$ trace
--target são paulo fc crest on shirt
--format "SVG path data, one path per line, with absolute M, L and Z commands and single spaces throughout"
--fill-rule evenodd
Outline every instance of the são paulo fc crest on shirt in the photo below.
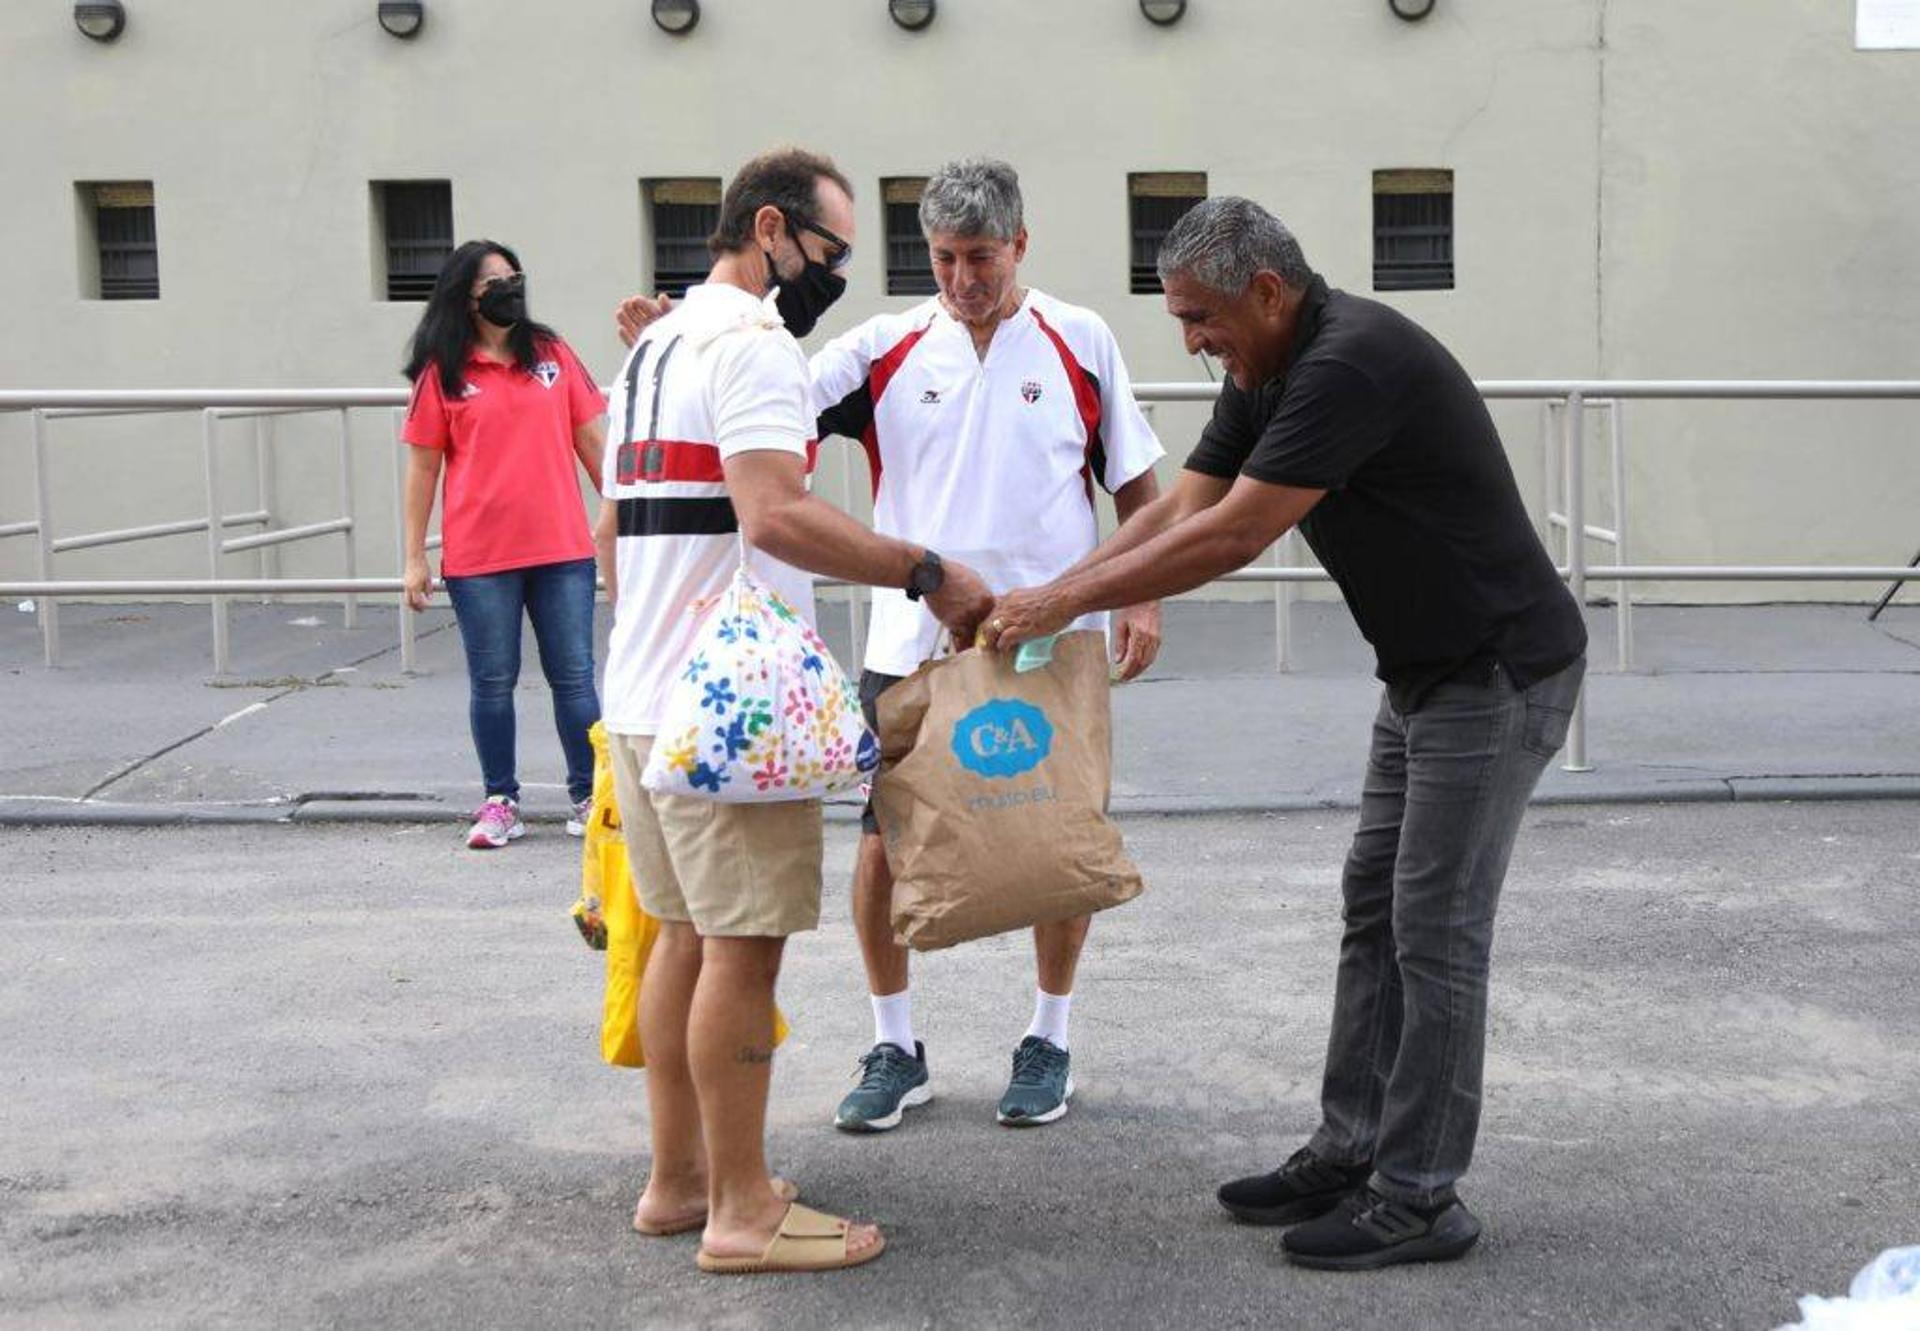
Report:
M 531 370 L 531 374 L 547 388 L 551 388 L 560 376 L 560 366 L 556 361 L 544 360 L 537 363 Z
M 1042 386 L 1039 381 L 1027 380 L 1021 385 L 1021 395 L 1024 401 L 1030 404 L 1034 403 L 1042 396 Z

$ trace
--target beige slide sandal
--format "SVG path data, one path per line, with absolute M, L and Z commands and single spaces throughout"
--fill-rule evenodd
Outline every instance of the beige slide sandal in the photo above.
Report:
M 764 1251 L 757 1257 L 716 1257 L 701 1249 L 696 1260 L 701 1271 L 718 1274 L 790 1273 L 838 1270 L 861 1265 L 879 1256 L 886 1246 L 882 1235 L 870 1249 L 850 1254 L 847 1241 L 852 1223 L 843 1218 L 827 1215 L 795 1202 L 790 1205 L 776 1234 Z
M 707 1212 L 703 1210 L 696 1216 L 665 1226 L 652 1226 L 644 1224 L 636 1218 L 631 1225 L 635 1232 L 648 1237 L 669 1237 L 704 1228 L 707 1220 Z M 775 1177 L 771 1180 L 773 1192 L 781 1201 L 792 1202 L 799 1196 L 799 1190 L 796 1184 L 783 1178 Z

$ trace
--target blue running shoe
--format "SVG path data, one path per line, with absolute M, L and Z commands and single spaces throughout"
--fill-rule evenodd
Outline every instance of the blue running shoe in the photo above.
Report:
M 843 1131 L 859 1133 L 883 1132 L 900 1125 L 905 1108 L 927 1104 L 932 1098 L 924 1044 L 916 1040 L 913 1055 L 890 1043 L 879 1043 L 860 1059 L 861 1083 L 840 1102 L 833 1125 Z
M 1038 1036 L 1029 1035 L 1022 1040 L 1014 1053 L 1012 1078 L 998 1108 L 998 1123 L 1009 1126 L 1034 1126 L 1053 1122 L 1066 1114 L 1069 1100 L 1075 1090 L 1070 1071 L 1070 1055 L 1067 1051 Z

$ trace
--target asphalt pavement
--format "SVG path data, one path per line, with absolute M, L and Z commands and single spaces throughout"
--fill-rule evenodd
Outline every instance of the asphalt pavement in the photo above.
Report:
M 881 1222 L 891 1251 L 864 1271 L 798 1280 L 717 1280 L 695 1272 L 692 1240 L 642 1240 L 625 1223 L 645 1167 L 641 1076 L 597 1061 L 601 965 L 565 919 L 578 879 L 578 843 L 563 836 L 559 757 L 531 642 L 520 692 L 522 772 L 533 835 L 496 855 L 459 845 L 477 791 L 457 636 L 443 610 L 422 617 L 418 673 L 400 671 L 391 610 L 368 605 L 351 631 L 329 605 L 237 604 L 232 672 L 212 675 L 204 607 L 68 605 L 62 668 L 43 667 L 33 615 L 0 616 L 0 1326 L 837 1327 L 1113 1326 L 1766 1328 L 1792 1320 L 1800 1293 L 1836 1293 L 1882 1247 L 1920 1243 L 1920 1040 L 1914 904 L 1920 891 L 1920 609 L 1896 604 L 1875 626 L 1854 606 L 1640 607 L 1634 668 L 1616 668 L 1610 612 L 1593 609 L 1589 772 L 1550 769 L 1523 832 L 1501 910 L 1483 1135 L 1464 1192 L 1488 1236 L 1462 1264 L 1357 1277 L 1299 1272 L 1280 1261 L 1275 1233 L 1231 1225 L 1210 1200 L 1219 1180 L 1276 1164 L 1312 1129 L 1338 934 L 1337 882 L 1378 686 L 1339 606 L 1297 607 L 1292 671 L 1275 672 L 1270 605 L 1173 604 L 1156 670 L 1116 692 L 1115 810 L 1150 890 L 1097 923 L 1074 1003 L 1075 1109 L 1059 1125 L 1013 1134 L 991 1120 L 1033 987 L 1025 942 L 999 938 L 919 959 L 915 985 L 938 1098 L 886 1138 L 847 1139 L 826 1124 L 871 1033 L 845 897 L 855 833 L 834 809 L 823 927 L 791 947 L 781 997 L 797 1028 L 776 1064 L 774 1161 L 817 1205 Z M 830 609 L 822 627 L 843 648 L 845 617 Z
M 1123 819 L 1149 891 L 1097 921 L 1076 993 L 1072 1040 L 1078 1096 L 1059 1124 L 1016 1133 L 992 1117 L 1032 1000 L 1027 944 L 1005 937 L 917 959 L 915 985 L 937 1098 L 887 1137 L 848 1138 L 827 1125 L 871 1032 L 846 901 L 853 829 L 832 827 L 823 927 L 792 944 L 780 996 L 796 1030 L 778 1057 L 770 1128 L 773 1160 L 813 1204 L 880 1222 L 890 1251 L 860 1272 L 787 1279 L 701 1276 L 693 1238 L 644 1240 L 626 1226 L 645 1166 L 642 1076 L 598 1061 L 599 966 L 564 916 L 577 884 L 577 844 L 547 826 L 500 854 L 467 853 L 447 824 L 0 828 L 0 1030 L 0 1327 L 1072 1327 L 1768 1328 L 1793 1319 L 1798 1294 L 1835 1294 L 1882 1247 L 1920 1242 L 1920 1043 L 1914 1037 L 1920 839 L 1910 803 L 1884 801 L 1543 808 L 1528 816 L 1507 886 L 1497 944 L 1483 1134 L 1462 1193 L 1487 1225 L 1482 1245 L 1459 1264 L 1359 1275 L 1301 1272 L 1280 1260 L 1276 1232 L 1231 1224 L 1210 1197 L 1219 1180 L 1274 1165 L 1312 1129 L 1338 936 L 1336 880 L 1351 821 L 1345 812 Z

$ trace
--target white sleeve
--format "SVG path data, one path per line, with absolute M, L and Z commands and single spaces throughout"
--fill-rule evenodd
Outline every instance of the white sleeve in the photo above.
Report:
M 810 358 L 809 369 L 813 392 L 813 409 L 816 415 L 827 416 L 866 385 L 871 365 L 871 319 L 831 340 Z
M 1113 334 L 1104 321 L 1095 319 L 1093 325 L 1096 371 L 1100 379 L 1102 432 L 1105 457 L 1104 487 L 1110 494 L 1152 469 L 1166 453 L 1136 400 L 1130 377 Z
M 813 417 L 805 358 L 796 342 L 785 331 L 753 330 L 728 337 L 713 349 L 714 365 L 710 380 L 711 412 L 717 446 L 722 458 L 746 451 L 771 450 L 805 455 L 808 441 L 813 438 Z

